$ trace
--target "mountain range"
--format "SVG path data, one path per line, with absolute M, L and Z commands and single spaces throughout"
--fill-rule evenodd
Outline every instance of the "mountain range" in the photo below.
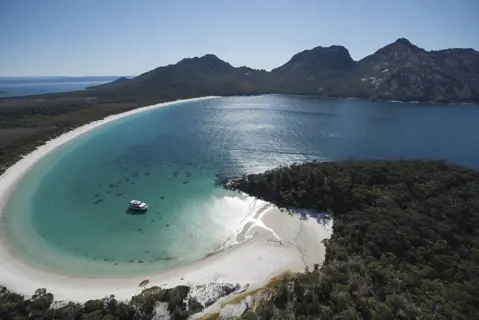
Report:
M 444 102 L 479 102 L 479 52 L 472 49 L 448 49 L 436 51 L 427 51 L 412 44 L 409 40 L 401 38 L 358 61 L 352 59 L 347 49 L 342 46 L 318 47 L 295 54 L 287 63 L 269 72 L 243 67 L 234 67 L 211 53 L 201 57 L 183 59 L 175 64 L 159 67 L 131 79 L 121 78 L 110 83 L 89 88 L 100 94 L 134 98 L 139 96 L 150 99 L 184 98 L 209 95 L 245 95 L 274 93 L 289 94 L 312 95 L 324 97 L 351 97 L 384 100 Z

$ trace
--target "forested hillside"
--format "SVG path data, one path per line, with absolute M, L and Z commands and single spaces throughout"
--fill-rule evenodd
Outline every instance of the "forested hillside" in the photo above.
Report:
M 311 270 L 277 286 L 274 297 L 257 308 L 254 315 L 250 314 L 248 319 L 373 319 L 479 319 L 479 172 L 439 162 L 424 161 L 366 162 L 311 163 L 281 168 L 233 181 L 230 186 L 283 207 L 302 207 L 328 213 L 334 220 L 333 235 L 326 245 L 326 261 L 321 269 Z

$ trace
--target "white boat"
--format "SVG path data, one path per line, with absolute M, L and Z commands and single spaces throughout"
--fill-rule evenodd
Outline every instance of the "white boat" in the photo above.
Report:
M 145 211 L 147 210 L 149 206 L 147 203 L 137 200 L 131 200 L 129 204 L 129 208 L 130 210 L 141 211 Z

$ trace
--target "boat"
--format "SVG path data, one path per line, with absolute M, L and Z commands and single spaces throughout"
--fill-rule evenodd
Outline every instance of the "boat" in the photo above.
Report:
M 129 210 L 138 211 L 145 211 L 147 210 L 149 206 L 147 203 L 137 200 L 131 200 L 129 203 Z

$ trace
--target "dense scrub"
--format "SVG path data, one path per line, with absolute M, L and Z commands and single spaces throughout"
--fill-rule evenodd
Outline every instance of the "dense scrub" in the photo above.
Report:
M 91 101 L 86 97 L 73 95 L 69 97 L 58 97 L 51 95 L 36 99 L 32 98 L 0 99 L 0 174 L 9 166 L 20 160 L 22 154 L 29 153 L 41 144 L 76 127 L 101 119 L 107 116 L 131 110 L 142 106 L 144 102 L 106 102 L 100 99 Z
M 4 287 L 0 287 L 0 319 L 13 319 L 17 320 L 28 319 L 105 319 L 113 320 L 114 319 L 122 320 L 137 319 L 151 319 L 157 314 L 155 308 L 159 307 L 161 302 L 165 304 L 163 309 L 165 314 L 170 315 L 171 319 L 187 319 L 190 315 L 203 310 L 203 306 L 193 298 L 187 299 L 190 288 L 186 286 L 179 286 L 172 289 L 162 289 L 155 287 L 146 289 L 139 295 L 132 297 L 131 301 L 127 302 L 119 302 L 113 296 L 99 300 L 90 300 L 83 304 L 69 303 L 62 306 L 53 307 L 52 304 L 54 298 L 51 293 L 47 293 L 45 289 L 38 289 L 30 299 L 23 296 L 9 291 Z
M 309 271 L 276 286 L 274 298 L 257 308 L 255 316 L 261 319 L 383 319 L 479 319 L 479 173 L 442 162 L 414 161 L 384 162 L 372 162 L 312 163 L 281 168 L 257 175 L 251 175 L 232 182 L 232 187 L 284 207 L 300 207 L 329 212 L 334 218 L 333 234 L 326 244 L 326 259 L 322 269 Z

